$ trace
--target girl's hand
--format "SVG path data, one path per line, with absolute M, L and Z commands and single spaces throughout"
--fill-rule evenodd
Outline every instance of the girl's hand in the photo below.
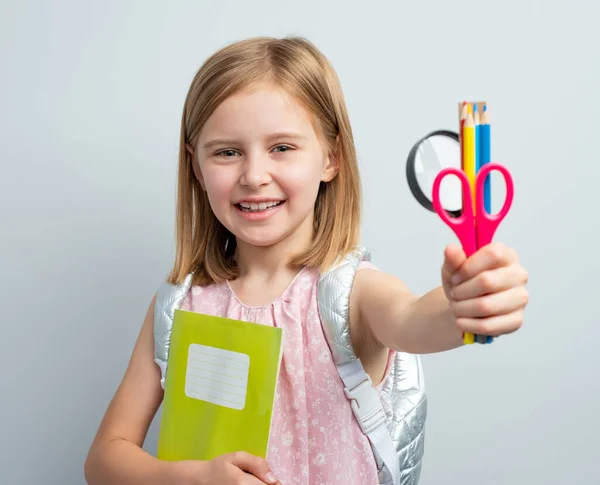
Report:
M 236 452 L 221 456 L 209 461 L 185 461 L 179 462 L 179 466 L 185 479 L 183 483 L 191 485 L 210 485 L 214 484 L 225 485 L 282 485 L 270 470 L 268 463 L 262 458 L 254 456 L 244 452 Z
M 499 243 L 491 243 L 480 249 L 468 258 L 460 246 L 450 245 L 445 249 L 445 260 L 442 269 L 442 280 L 444 290 L 456 319 L 456 326 L 464 332 L 493 337 L 514 332 L 520 328 L 523 322 L 523 314 L 528 301 L 528 293 L 525 287 L 528 280 L 528 273 L 519 263 L 516 251 Z

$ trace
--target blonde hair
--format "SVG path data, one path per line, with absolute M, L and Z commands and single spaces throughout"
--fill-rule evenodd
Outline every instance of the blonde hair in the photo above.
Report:
M 237 278 L 238 269 L 234 260 L 235 238 L 220 222 L 213 213 L 207 197 L 193 171 L 194 158 L 185 145 L 195 147 L 199 134 L 210 115 L 228 97 L 255 84 L 270 82 L 280 87 L 300 101 L 314 117 L 319 135 L 339 164 L 339 171 L 331 182 L 321 183 L 315 204 L 313 244 L 305 253 L 297 255 L 291 263 L 293 267 L 309 266 L 323 271 L 355 247 L 359 239 L 361 204 L 361 191 L 355 147 L 344 98 L 338 77 L 326 57 L 309 41 L 300 37 L 277 38 L 257 37 L 233 43 L 219 50 L 206 60 L 193 79 L 185 101 L 181 123 L 176 224 L 176 258 L 169 279 L 170 283 L 181 283 L 190 271 L 194 271 L 193 284 L 203 285 Z

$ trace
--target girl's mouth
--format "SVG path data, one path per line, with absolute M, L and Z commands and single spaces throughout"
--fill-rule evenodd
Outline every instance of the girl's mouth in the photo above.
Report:
M 250 212 L 254 213 L 265 212 L 273 209 L 285 203 L 285 200 L 278 201 L 254 202 L 241 202 L 234 205 L 243 212 Z

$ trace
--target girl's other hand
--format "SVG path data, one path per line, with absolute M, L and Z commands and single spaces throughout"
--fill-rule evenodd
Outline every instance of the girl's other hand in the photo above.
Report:
M 185 484 L 194 485 L 211 485 L 215 484 L 224 485 L 282 485 L 270 470 L 269 465 L 265 459 L 243 452 L 236 452 L 220 456 L 210 461 L 185 461 L 179 462 L 179 466 L 185 479 Z

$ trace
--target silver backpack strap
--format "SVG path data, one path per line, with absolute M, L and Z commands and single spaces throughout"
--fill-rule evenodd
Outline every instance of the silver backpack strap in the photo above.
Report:
M 400 485 L 400 467 L 392 437 L 386 423 L 386 415 L 380 399 L 360 361 L 354 353 L 349 330 L 349 298 L 356 271 L 363 260 L 370 260 L 370 255 L 364 247 L 357 247 L 355 251 L 347 256 L 334 267 L 320 276 L 318 287 L 318 304 L 324 332 L 331 350 L 334 362 L 344 385 L 344 392 L 349 400 L 355 416 L 361 429 L 370 441 L 379 470 L 379 480 L 381 484 Z
M 161 371 L 161 385 L 164 390 L 170 346 L 172 328 L 174 316 L 174 311 L 179 308 L 192 283 L 192 273 L 190 273 L 181 284 L 172 284 L 166 281 L 162 283 L 157 293 L 154 310 L 154 359 Z

